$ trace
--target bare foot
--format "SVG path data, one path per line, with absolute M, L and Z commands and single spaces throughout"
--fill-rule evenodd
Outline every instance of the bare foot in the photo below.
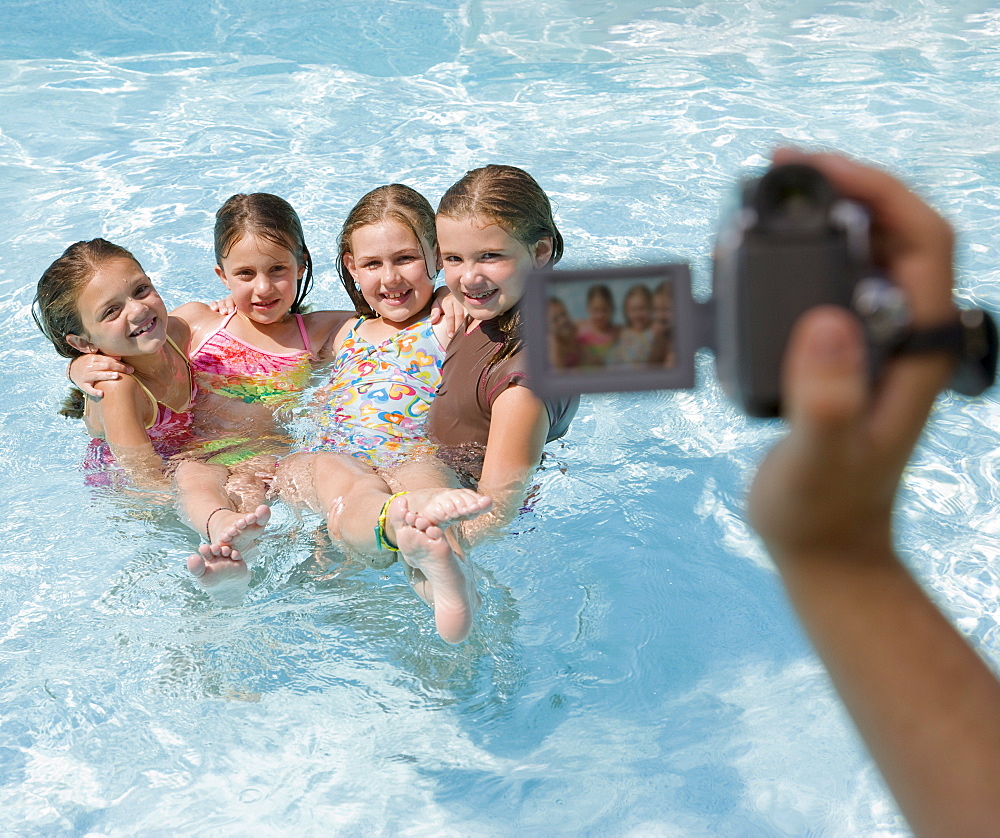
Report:
M 253 546 L 264 530 L 271 516 L 271 508 L 261 503 L 253 512 L 244 514 L 234 511 L 224 509 L 216 512 L 209 522 L 212 540 L 211 547 L 226 547 L 245 555 Z
M 458 644 L 467 638 L 480 603 L 480 598 L 476 588 L 473 566 L 452 549 L 441 526 L 447 519 L 438 514 L 444 511 L 443 507 L 435 507 L 430 511 L 438 519 L 434 525 L 421 529 L 413 525 L 421 516 L 408 510 L 407 496 L 401 496 L 389 508 L 389 519 L 394 529 L 400 554 L 405 564 L 411 568 L 411 584 L 420 597 L 433 608 L 437 632 L 447 643 Z M 451 521 L 471 516 L 468 511 Z M 487 509 L 491 502 L 485 497 Z
M 437 538 L 450 526 L 458 522 L 475 518 L 489 511 L 493 504 L 490 498 L 468 489 L 433 489 L 414 492 L 396 499 L 391 506 L 406 498 L 408 510 L 412 509 L 412 518 L 408 525 L 424 532 L 431 538 Z
M 200 546 L 197 553 L 192 554 L 187 561 L 187 569 L 207 588 L 215 587 L 225 583 L 245 582 L 249 574 L 247 566 L 240 553 L 227 545 L 212 544 Z

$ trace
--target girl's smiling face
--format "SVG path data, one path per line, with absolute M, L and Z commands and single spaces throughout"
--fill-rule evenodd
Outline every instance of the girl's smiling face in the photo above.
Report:
M 636 331 L 646 331 L 652 324 L 652 320 L 650 308 L 650 301 L 645 295 L 637 294 L 633 294 L 626 300 L 624 308 L 627 321 L 630 328 Z
M 475 217 L 457 219 L 439 215 L 437 222 L 438 241 L 443 263 L 446 284 L 471 317 L 478 321 L 490 320 L 513 308 L 523 296 L 526 280 L 531 269 L 545 265 L 552 256 L 552 240 L 546 236 L 529 248 L 513 237 L 501 226 Z
M 216 268 L 216 273 L 231 293 L 236 310 L 248 320 L 265 325 L 280 322 L 289 312 L 295 300 L 299 281 L 306 268 L 298 263 L 290 249 L 263 238 L 247 236 L 235 242 Z
M 359 227 L 350 235 L 351 251 L 344 254 L 344 263 L 360 289 L 362 295 L 375 312 L 387 320 L 401 324 L 407 324 L 425 315 L 433 293 L 433 285 L 430 269 L 434 264 L 434 253 L 426 243 L 421 242 L 411 230 L 400 221 L 388 220 Z
M 67 335 L 67 343 L 82 352 L 99 351 L 107 355 L 125 357 L 152 354 L 159 350 L 165 342 L 167 333 L 167 313 L 165 305 L 141 267 L 133 259 L 118 258 L 107 261 L 99 267 L 77 298 L 77 307 L 85 335 Z

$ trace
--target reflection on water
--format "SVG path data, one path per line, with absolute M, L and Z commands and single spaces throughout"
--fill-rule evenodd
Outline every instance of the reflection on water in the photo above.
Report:
M 742 516 L 745 481 L 780 427 L 743 418 L 725 402 L 699 357 L 699 390 L 586 397 L 568 437 L 550 447 L 533 507 L 516 523 L 516 533 L 478 552 L 485 609 L 469 644 L 447 648 L 395 566 L 380 571 L 352 564 L 322 541 L 319 518 L 278 504 L 242 604 L 215 603 L 183 570 L 197 539 L 170 510 L 85 486 L 79 468 L 88 440 L 55 412 L 67 382 L 27 313 L 34 280 L 70 241 L 102 235 L 133 249 L 171 304 L 219 296 L 211 255 L 212 213 L 233 192 L 272 191 L 289 199 L 302 217 L 317 269 L 316 307 L 346 307 L 333 266 L 339 223 L 358 197 L 379 183 L 406 181 L 435 201 L 467 168 L 509 161 L 532 171 L 552 197 L 571 266 L 675 260 L 691 262 L 696 296 L 707 297 L 709 243 L 736 178 L 762 165 L 775 142 L 834 145 L 897 170 L 960 228 L 958 281 L 963 301 L 997 309 L 1000 272 L 993 259 L 1000 194 L 1000 138 L 995 129 L 998 10 L 978 2 L 785 3 L 744 3 L 530 2 L 266 3 L 256 0 L 109 3 L 8 5 L 0 54 L 0 196 L 8 207 L 0 282 L 3 346 L 0 577 L 0 831 L 43 834 L 274 829 L 370 834 L 404 822 L 415 834 L 571 834 L 906 835 L 893 807 L 841 715 Z M 997 403 L 945 397 L 909 472 L 899 533 L 913 568 L 991 661 L 998 655 Z M 565 299 L 569 321 L 612 351 L 600 315 Z M 625 330 L 625 297 L 612 295 L 614 327 Z M 615 353 L 642 359 L 643 336 Z

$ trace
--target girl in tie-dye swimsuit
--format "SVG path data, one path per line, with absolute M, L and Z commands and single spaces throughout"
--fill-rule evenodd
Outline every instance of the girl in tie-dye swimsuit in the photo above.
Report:
M 203 443 L 200 449 L 211 457 L 207 461 L 233 467 L 262 456 L 275 456 L 287 450 L 289 440 L 270 420 L 274 414 L 291 405 L 308 385 L 317 356 L 313 352 L 304 315 L 297 313 L 291 315 L 297 326 L 302 348 L 284 352 L 265 351 L 239 338 L 226 327 L 240 313 L 234 310 L 191 352 L 190 363 L 205 401 L 213 394 L 221 400 L 233 400 L 229 405 L 239 405 L 238 412 L 261 411 L 243 406 L 259 406 L 265 419 L 263 428 L 256 428 L 252 435 L 222 434 Z M 256 469 L 274 470 L 257 463 Z

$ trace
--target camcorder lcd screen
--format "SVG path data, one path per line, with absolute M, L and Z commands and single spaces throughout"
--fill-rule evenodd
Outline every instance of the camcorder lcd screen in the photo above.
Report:
M 705 322 L 704 306 L 692 301 L 689 265 L 681 262 L 646 266 L 576 270 L 543 270 L 533 273 L 526 287 L 521 313 L 524 320 L 532 388 L 543 397 L 564 397 L 582 393 L 694 387 L 694 356 L 699 340 L 699 325 Z

